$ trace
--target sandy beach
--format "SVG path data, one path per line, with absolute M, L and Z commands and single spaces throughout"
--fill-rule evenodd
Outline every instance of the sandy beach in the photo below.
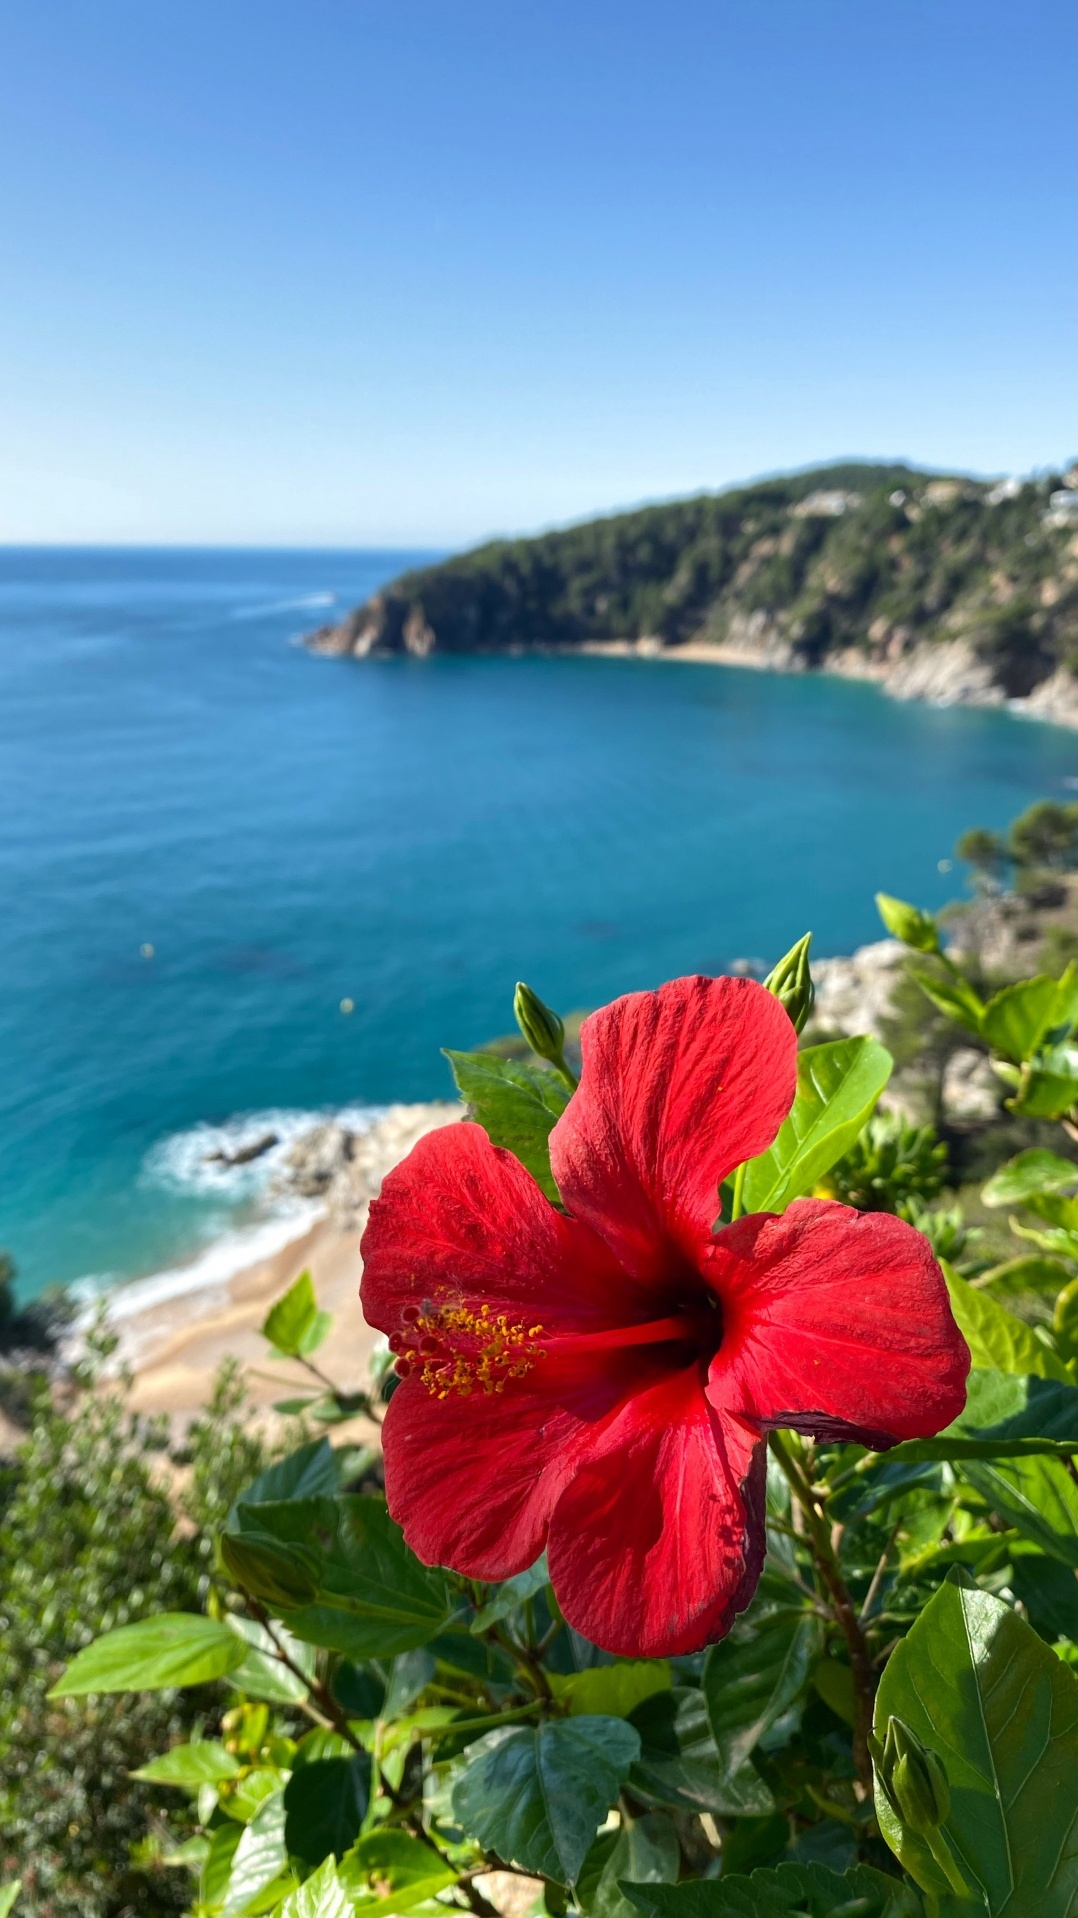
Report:
M 222 1278 L 154 1299 L 152 1282 L 121 1289 L 112 1296 L 110 1317 L 120 1338 L 120 1355 L 135 1373 L 131 1404 L 141 1412 L 169 1414 L 181 1427 L 206 1404 L 218 1366 L 230 1356 L 242 1364 L 254 1405 L 268 1412 L 272 1404 L 316 1383 L 300 1364 L 276 1360 L 259 1330 L 268 1310 L 305 1268 L 311 1272 L 320 1306 L 334 1315 L 333 1329 L 315 1360 L 335 1385 L 352 1390 L 366 1383 L 369 1359 L 377 1334 L 365 1324 L 360 1306 L 360 1240 L 369 1205 L 387 1173 L 425 1133 L 462 1117 L 460 1106 L 435 1103 L 394 1106 L 367 1131 L 353 1132 L 332 1122 L 312 1128 L 294 1147 L 290 1175 L 294 1188 L 322 1214 L 300 1234 L 271 1254 Z

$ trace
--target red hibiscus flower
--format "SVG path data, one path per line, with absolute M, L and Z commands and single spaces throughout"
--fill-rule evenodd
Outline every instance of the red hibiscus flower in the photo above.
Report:
M 584 1022 L 582 1081 L 550 1135 L 551 1165 L 566 1211 L 551 1205 L 525 1167 L 471 1122 L 428 1134 L 387 1178 L 364 1235 L 362 1301 L 368 1322 L 389 1333 L 402 1381 L 390 1403 L 383 1434 L 388 1505 L 419 1558 L 486 1581 L 518 1574 L 547 1549 L 551 1582 L 568 1623 L 614 1653 L 655 1656 L 692 1652 L 721 1637 L 754 1593 L 764 1557 L 764 1435 L 775 1426 L 882 1446 L 940 1431 L 962 1409 L 969 1354 L 951 1316 L 945 1282 L 924 1238 L 901 1220 L 812 1199 L 795 1202 L 784 1215 L 751 1215 L 713 1231 L 719 1182 L 770 1145 L 795 1096 L 796 1036 L 785 1011 L 764 988 L 743 979 L 691 977 L 616 1001 Z

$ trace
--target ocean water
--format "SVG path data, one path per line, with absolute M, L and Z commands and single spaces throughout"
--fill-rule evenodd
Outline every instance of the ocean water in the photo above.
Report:
M 267 1195 L 273 1159 L 228 1172 L 207 1155 L 272 1128 L 284 1141 L 314 1113 L 447 1093 L 442 1045 L 468 1047 L 510 1027 L 513 981 L 523 976 L 564 1010 L 692 970 L 719 971 L 742 957 L 770 961 L 810 926 L 824 955 L 879 936 L 871 895 L 879 887 L 934 905 L 952 894 L 959 877 L 937 869 L 966 825 L 1000 826 L 1034 797 L 1067 791 L 1078 777 L 1078 736 L 1005 714 L 893 704 L 870 686 L 646 660 L 519 657 L 339 662 L 309 657 L 295 641 L 418 556 L 379 552 L 7 550 L 0 555 L 0 1240 L 16 1257 L 25 1290 L 88 1278 L 100 1286 L 154 1273 L 165 1292 L 264 1249 L 306 1221 Z

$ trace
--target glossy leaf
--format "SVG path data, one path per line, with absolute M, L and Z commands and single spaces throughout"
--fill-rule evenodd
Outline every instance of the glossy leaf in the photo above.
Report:
M 885 1667 L 877 1697 L 875 1725 L 881 1740 L 891 1714 L 901 1719 L 943 1763 L 950 1790 L 950 1810 L 941 1831 L 970 1890 L 981 1896 L 987 1918 L 1018 1918 L 1019 1913 L 1045 1918 L 1070 1918 L 1078 1905 L 1078 1829 L 1074 1782 L 1078 1772 L 1078 1680 L 1012 1609 L 980 1589 L 967 1589 L 950 1579 L 935 1594 Z M 885 1838 L 912 1876 L 929 1892 L 947 1893 L 946 1877 L 924 1840 L 901 1826 L 877 1787 L 877 1812 Z
M 324 1338 L 332 1323 L 330 1315 L 319 1311 L 310 1272 L 303 1271 L 280 1300 L 276 1302 L 267 1315 L 261 1328 L 262 1333 L 283 1357 L 292 1358 L 314 1351 Z
M 435 1850 L 403 1831 L 381 1827 L 362 1836 L 339 1865 L 339 1880 L 356 1903 L 348 1909 L 362 1910 L 365 1918 L 380 1918 L 380 1913 L 403 1913 L 431 1899 L 457 1881 L 457 1872 L 440 1860 Z
M 822 1623 L 811 1612 L 753 1606 L 724 1640 L 712 1647 L 707 1656 L 702 1683 L 709 1723 L 715 1743 L 729 1771 L 736 1771 L 771 1726 L 785 1712 L 803 1690 L 822 1646 Z
M 937 1009 L 976 1035 L 980 1036 L 983 1007 L 973 990 L 956 981 L 938 980 L 912 965 L 908 970 L 922 992 Z
M 243 1829 L 233 1857 L 223 1909 L 223 1918 L 239 1918 L 257 1904 L 263 1910 L 262 1895 L 283 1880 L 288 1870 L 288 1857 L 285 1839 L 285 1816 L 282 1795 L 279 1791 L 263 1803 L 250 1822 Z M 287 1881 L 279 1883 L 282 1894 L 288 1887 Z
M 1016 1092 L 1004 1102 L 1009 1109 L 1023 1116 L 1051 1120 L 1064 1118 L 1078 1102 L 1078 1076 L 1074 1068 L 1074 1052 L 1068 1049 L 1060 1054 L 1041 1054 L 1036 1061 L 1026 1063 L 1021 1066 Z
M 1031 1058 L 1052 1028 L 1058 1000 L 1058 986 L 1055 980 L 1042 975 L 1005 987 L 989 1000 L 982 1015 L 981 1028 L 983 1036 L 994 1051 L 1015 1062 L 1021 1062 Z
M 608 1715 L 627 1718 L 644 1699 L 672 1687 L 672 1677 L 669 1665 L 664 1661 L 634 1661 L 620 1660 L 610 1665 L 592 1667 L 584 1671 L 567 1675 L 551 1674 L 549 1682 L 557 1700 L 567 1702 L 571 1715 Z
M 275 1503 L 291 1499 L 306 1499 L 337 1492 L 340 1482 L 338 1457 L 327 1438 L 320 1438 L 307 1443 L 266 1469 L 243 1492 L 239 1501 L 248 1506 L 263 1503 Z M 235 1507 L 227 1520 L 230 1526 L 234 1523 Z
M 616 1799 L 640 1748 L 639 1736 L 629 1723 L 605 1716 L 550 1721 L 536 1728 L 493 1731 L 473 1747 L 470 1762 L 453 1789 L 453 1810 L 467 1831 L 505 1860 L 566 1885 L 574 1883 L 598 1828 Z
M 632 1771 L 631 1784 L 634 1795 L 651 1805 L 693 1812 L 707 1812 L 724 1816 L 765 1816 L 775 1808 L 772 1795 L 750 1760 L 731 1770 L 715 1742 L 708 1721 L 704 1695 L 697 1689 L 681 1687 L 653 1695 L 634 1710 L 631 1721 L 641 1736 L 641 1754 Z
M 1067 1384 L 1074 1383 L 1065 1365 L 1036 1335 L 1032 1328 L 1009 1312 L 984 1291 L 973 1288 L 945 1261 L 941 1261 L 955 1319 L 970 1349 L 973 1365 L 978 1368 L 1057 1379 Z
M 1032 1148 L 1019 1154 L 999 1168 L 982 1189 L 982 1202 L 991 1207 L 1021 1204 L 1032 1194 L 1039 1192 L 1060 1192 L 1078 1184 L 1078 1165 L 1045 1148 Z
M 203 1905 L 213 1908 L 219 1908 L 227 1894 L 232 1865 L 244 1828 L 233 1822 L 227 1821 L 218 1826 L 212 1833 L 200 1876 L 200 1898 Z
M 346 1756 L 325 1757 L 297 1766 L 284 1789 L 285 1835 L 288 1851 L 309 1865 L 318 1864 L 331 1853 L 341 1859 L 358 1836 L 368 1806 L 372 1763 L 367 1752 L 354 1752 Z
M 105 1634 L 77 1655 L 48 1696 L 56 1698 L 102 1693 L 144 1691 L 204 1683 L 222 1677 L 241 1663 L 243 1647 L 225 1624 L 195 1614 L 162 1613 Z
M 327 1858 L 317 1871 L 302 1884 L 289 1893 L 279 1908 L 275 1918 L 352 1918 L 353 1907 L 345 1892 L 332 1860 Z
M 1078 1568 L 1078 1487 L 1063 1461 L 1042 1456 L 991 1461 L 966 1459 L 957 1466 L 962 1477 L 969 1481 L 1003 1519 L 1050 1556 L 1071 1567 Z
M 204 1783 L 217 1784 L 237 1776 L 240 1770 L 239 1761 L 221 1744 L 212 1740 L 178 1745 L 130 1774 L 145 1782 L 172 1785 L 188 1789 L 196 1789 Z
M 220 1538 L 219 1549 L 223 1566 L 237 1590 L 277 1610 L 292 1608 L 313 1601 L 318 1594 L 317 1560 L 311 1552 L 299 1545 L 285 1547 L 269 1535 L 246 1530 L 241 1534 L 225 1531 Z
M 793 1106 L 770 1149 L 748 1164 L 744 1189 L 745 1210 L 782 1212 L 793 1199 L 809 1191 L 849 1148 L 872 1111 L 892 1071 L 892 1056 L 874 1039 L 858 1036 L 804 1049 L 798 1056 L 797 1089 Z
M 486 1602 L 480 1607 L 471 1623 L 470 1630 L 476 1634 L 483 1633 L 493 1624 L 501 1620 L 544 1588 L 549 1581 L 545 1552 L 531 1567 L 493 1588 Z
M 443 1573 L 425 1568 L 406 1544 L 400 1530 L 389 1517 L 383 1500 L 375 1496 L 343 1495 L 336 1498 L 294 1499 L 237 1508 L 238 1531 L 251 1531 L 312 1554 L 317 1570 L 318 1597 L 315 1603 L 281 1611 L 290 1630 L 304 1641 L 340 1651 L 355 1659 L 391 1656 L 426 1643 L 448 1624 L 455 1606 Z
M 1057 1380 L 1007 1374 L 999 1370 L 973 1370 L 969 1376 L 967 1404 L 959 1419 L 935 1438 L 906 1442 L 887 1455 L 891 1463 L 907 1460 L 1020 1457 L 1026 1455 L 1067 1456 L 1078 1450 L 1078 1387 Z
M 912 1886 L 862 1865 L 840 1874 L 819 1864 L 784 1863 L 772 1868 L 760 1868 L 749 1874 L 733 1873 L 714 1880 L 696 1880 L 669 1887 L 624 1884 L 626 1895 L 647 1918 L 923 1918 L 924 1905 Z
M 661 1813 L 652 1812 L 623 1823 L 618 1832 L 591 1902 L 589 1918 L 635 1918 L 635 1908 L 622 1892 L 621 1883 L 627 1880 L 635 1884 L 676 1883 L 680 1866 L 680 1849 L 676 1831 L 670 1819 Z
M 555 1205 L 561 1201 L 550 1167 L 548 1135 L 568 1102 L 569 1090 L 551 1071 L 490 1054 L 456 1052 L 445 1048 L 460 1096 L 493 1143 L 510 1151 L 525 1166 Z
M 242 1663 L 227 1675 L 229 1684 L 250 1698 L 272 1703 L 294 1704 L 307 1698 L 315 1670 L 315 1655 L 311 1647 L 294 1638 L 280 1622 L 275 1625 L 274 1636 L 299 1672 L 291 1670 L 276 1654 L 274 1637 L 256 1621 L 229 1613 L 227 1624 L 243 1641 L 245 1648 Z

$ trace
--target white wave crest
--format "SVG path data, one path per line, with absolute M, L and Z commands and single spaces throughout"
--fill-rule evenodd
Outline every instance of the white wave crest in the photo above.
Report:
M 333 592 L 318 592 L 302 596 L 264 603 L 251 607 L 233 609 L 232 620 L 249 620 L 281 614 L 286 612 L 315 610 L 332 606 L 337 599 Z
M 214 1293 L 238 1272 L 268 1259 L 308 1231 L 322 1215 L 322 1206 L 315 1200 L 290 1199 L 276 1207 L 272 1216 L 252 1225 L 217 1236 L 204 1252 L 188 1264 L 164 1270 L 145 1278 L 118 1284 L 108 1274 L 84 1278 L 72 1290 L 84 1305 L 72 1329 L 77 1336 L 91 1321 L 100 1298 L 107 1293 L 109 1320 L 122 1320 L 141 1313 L 149 1308 L 195 1291 Z
M 257 1196 L 270 1182 L 294 1142 L 317 1125 L 333 1120 L 358 1133 L 368 1130 L 384 1114 L 384 1107 L 359 1105 L 321 1110 L 274 1108 L 235 1116 L 220 1124 L 201 1123 L 160 1140 L 144 1158 L 139 1183 L 159 1186 L 176 1193 L 216 1198 L 234 1203 Z M 275 1141 L 255 1158 L 239 1165 L 230 1162 L 238 1155 L 272 1135 Z

